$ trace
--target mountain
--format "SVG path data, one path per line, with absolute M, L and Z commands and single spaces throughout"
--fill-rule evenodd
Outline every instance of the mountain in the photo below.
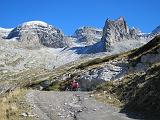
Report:
M 74 35 L 70 37 L 70 39 L 72 38 L 76 38 L 73 42 L 75 41 L 75 43 L 81 43 L 77 46 L 74 46 L 77 53 L 80 54 L 87 54 L 105 52 L 112 53 L 112 54 L 124 52 L 129 50 L 137 48 L 145 44 L 155 36 L 158 34 L 154 35 L 146 34 L 145 35 L 140 32 L 140 30 L 133 27 L 131 28 L 128 27 L 127 23 L 124 18 L 125 17 L 120 17 L 117 19 L 113 20 L 107 19 L 104 26 L 103 31 L 100 29 L 89 27 L 84 27 L 77 29 Z M 85 49 L 83 46 L 85 43 Z M 74 39 L 70 40 L 72 41 Z M 124 43 L 125 41 L 125 45 Z
M 102 36 L 102 29 L 94 28 L 95 27 L 90 27 L 84 26 L 86 27 L 82 27 L 78 29 L 77 29 L 72 37 L 77 38 L 77 42 L 82 43 L 86 45 L 91 45 L 97 43 L 99 40 L 100 42 L 100 40 Z
M 103 29 L 103 35 L 101 40 L 105 43 L 104 46 L 105 44 L 106 51 L 110 51 L 114 49 L 114 48 L 119 50 L 120 48 L 118 47 L 122 47 L 121 48 L 125 46 L 124 50 L 125 49 L 130 49 L 135 48 L 135 44 L 134 46 L 135 43 L 137 47 L 141 46 L 141 41 L 138 39 L 140 39 L 139 35 L 140 33 L 137 29 L 133 28 L 129 28 L 125 20 L 124 21 L 124 17 L 119 17 L 119 18 L 115 20 L 111 20 L 107 19 L 105 23 L 105 25 Z M 139 40 L 139 45 L 137 45 L 137 40 Z M 126 44 L 124 46 L 124 42 L 125 40 Z M 129 46 L 127 44 L 133 44 Z M 127 48 L 127 47 L 131 47 L 131 48 Z M 147 42 L 146 40 L 145 44 Z
M 63 38 L 64 36 L 62 32 L 58 29 L 52 26 L 47 24 L 47 23 L 39 21 L 32 21 L 24 23 L 23 24 L 18 26 L 11 31 L 6 38 L 7 39 L 15 39 L 23 43 L 28 47 L 32 47 L 32 48 L 41 46 L 42 45 L 46 46 L 47 47 L 58 48 L 62 48 L 66 46 L 65 42 Z
M 118 42 L 124 40 L 137 39 L 138 33 L 139 32 L 135 29 L 129 29 L 129 28 L 126 22 L 123 17 L 121 17 L 116 20 L 111 20 L 107 19 L 105 23 L 105 25 L 103 29 L 103 35 L 102 40 L 106 40 L 106 43 L 107 41 L 110 46 L 113 43 Z
M 44 22 L 40 21 L 32 21 L 24 23 L 18 26 L 10 31 L 6 32 L 7 33 L 4 38 L 8 39 L 9 40 L 15 40 L 20 42 L 24 47 L 33 49 L 36 48 L 40 48 L 44 46 L 54 48 L 63 48 L 67 47 L 72 49 L 70 50 L 74 50 L 79 54 L 86 54 L 104 52 L 109 52 L 118 53 L 130 50 L 141 46 L 145 44 L 152 39 L 157 35 L 160 33 L 158 30 L 158 26 L 152 33 L 144 34 L 138 29 L 134 28 L 129 28 L 126 21 L 125 21 L 124 17 L 120 17 L 117 19 L 113 20 L 107 19 L 104 26 L 103 30 L 97 28 L 84 26 L 76 30 L 74 34 L 70 36 L 66 36 L 58 29 Z
M 40 21 L 34 21 L 26 22 L 20 25 L 13 29 L 6 30 L 2 28 L 0 32 L 2 36 L 0 42 L 0 48 L 1 52 L 0 57 L 0 67 L 1 71 L 13 71 L 17 70 L 17 71 L 26 69 L 31 68 L 35 68 L 39 66 L 46 69 L 52 69 L 73 61 L 83 58 L 88 57 L 86 58 L 91 58 L 103 55 L 112 55 L 117 54 L 137 48 L 145 44 L 152 39 L 156 35 L 160 33 L 158 32 L 155 34 L 143 34 L 138 30 L 134 28 L 129 28 L 126 22 L 123 17 L 117 18 L 119 19 L 111 20 L 107 19 L 105 24 L 103 30 L 97 28 L 91 27 L 81 27 L 75 31 L 74 35 L 69 36 L 65 36 L 60 30 L 44 22 Z
M 129 50 L 137 48 L 145 44 L 150 40 L 151 40 L 151 37 L 147 38 L 145 38 L 139 30 L 133 27 L 134 28 L 129 28 L 126 22 L 123 17 L 121 17 L 115 20 L 113 20 L 107 19 L 102 32 L 100 29 L 88 27 L 83 27 L 77 30 L 76 31 L 74 35 L 70 37 L 70 39 L 73 38 L 73 37 L 78 39 L 73 41 L 76 41 L 76 43 L 81 43 L 77 46 L 74 46 L 72 49 L 76 51 L 76 53 L 81 54 L 92 54 L 96 53 L 107 52 L 107 54 L 112 54 L 124 52 Z M 85 44 L 85 47 L 82 46 Z M 124 43 L 125 41 L 125 45 Z
M 120 17 L 117 19 L 113 20 L 107 19 L 104 26 L 103 30 L 103 34 L 101 40 L 93 45 L 94 46 L 89 46 L 86 51 L 89 53 L 106 52 L 113 53 L 111 54 L 119 53 L 134 49 L 140 47 L 148 42 L 155 37 L 155 36 L 160 34 L 159 30 L 158 32 L 158 27 L 151 33 L 145 33 L 147 34 L 142 33 L 138 28 L 131 27 L 133 28 L 129 28 L 126 21 L 125 21 L 124 17 Z M 97 51 L 98 50 L 100 51 Z

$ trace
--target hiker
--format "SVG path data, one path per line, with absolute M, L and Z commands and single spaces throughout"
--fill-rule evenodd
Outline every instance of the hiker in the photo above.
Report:
M 71 90 L 74 91 L 78 91 L 79 87 L 80 87 L 78 82 L 74 80 L 71 82 Z

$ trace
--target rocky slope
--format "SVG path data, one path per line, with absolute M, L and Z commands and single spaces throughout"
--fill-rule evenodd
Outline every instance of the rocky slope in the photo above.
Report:
M 63 64 L 70 62 L 79 58 L 79 55 L 75 54 L 74 51 L 69 51 L 71 50 L 65 51 L 63 51 L 63 48 L 55 49 L 56 48 L 51 48 L 41 47 L 37 49 L 27 49 L 22 46 L 22 44 L 16 41 L 10 41 L 0 40 L 0 72 L 4 73 L 5 72 L 18 72 L 18 71 L 30 69 L 35 68 L 50 69 L 50 70 Z M 70 56 L 69 60 L 68 57 L 68 56 Z
M 66 67 L 67 72 L 65 72 L 60 75 L 57 74 L 56 78 L 53 79 L 53 81 L 62 80 L 72 80 L 74 79 L 80 82 L 81 86 L 81 90 L 90 90 L 94 89 L 97 85 L 103 83 L 107 81 L 115 80 L 119 80 L 123 78 L 126 75 L 131 74 L 135 72 L 144 72 L 148 69 L 154 64 L 158 63 L 160 60 L 159 41 L 159 37 L 156 37 L 156 38 L 152 40 L 148 43 L 142 47 L 138 49 L 124 53 L 115 55 L 107 56 L 106 55 L 100 56 L 96 58 L 90 58 L 90 60 L 87 58 L 81 59 L 83 60 L 73 62 L 67 65 L 60 67 Z

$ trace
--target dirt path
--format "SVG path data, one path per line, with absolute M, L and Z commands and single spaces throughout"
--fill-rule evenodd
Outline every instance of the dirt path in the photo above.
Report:
M 121 114 L 118 109 L 114 108 L 109 105 L 104 105 L 103 103 L 97 102 L 94 98 L 90 97 L 88 93 L 84 92 L 65 92 L 41 91 L 32 91 L 27 94 L 27 101 L 30 103 L 33 108 L 33 112 L 36 116 L 35 119 L 38 120 L 134 120 L 130 118 L 127 118 L 125 114 Z

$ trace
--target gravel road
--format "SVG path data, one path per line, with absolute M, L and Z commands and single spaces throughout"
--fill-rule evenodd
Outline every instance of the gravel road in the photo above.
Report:
M 27 100 L 32 107 L 32 111 L 35 115 L 34 119 L 37 120 L 135 120 L 132 118 L 128 118 L 125 114 L 119 113 L 119 109 L 117 108 L 112 107 L 112 106 L 101 103 L 97 101 L 86 92 L 64 92 L 44 91 L 30 91 L 26 96 Z

